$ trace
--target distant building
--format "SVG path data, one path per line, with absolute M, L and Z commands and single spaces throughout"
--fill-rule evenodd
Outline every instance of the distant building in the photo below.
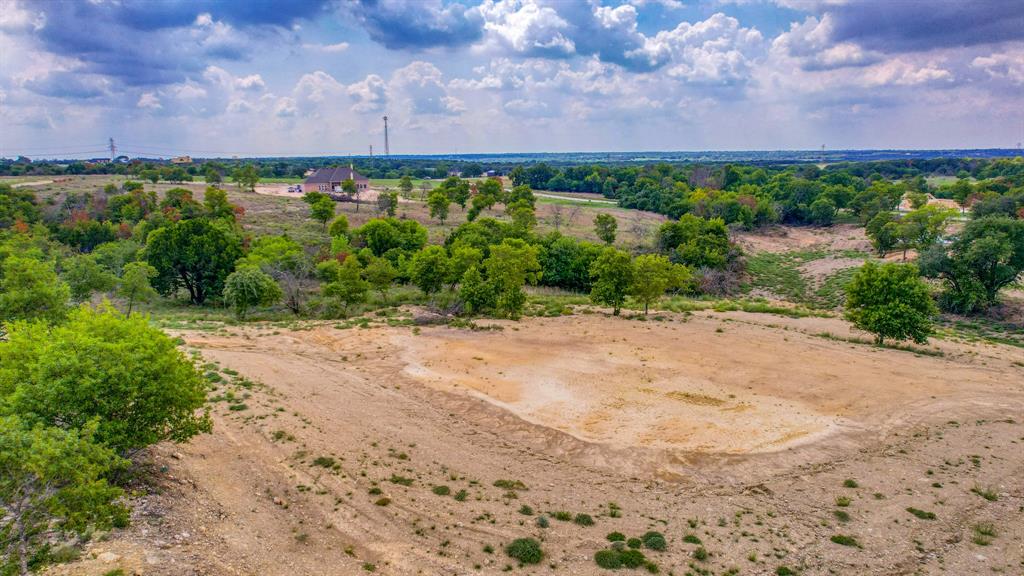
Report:
M 315 171 L 304 181 L 302 190 L 306 192 L 316 191 L 323 192 L 343 192 L 342 183 L 346 180 L 353 180 L 355 184 L 357 191 L 363 191 L 367 189 L 369 185 L 369 179 L 358 173 L 351 167 L 322 168 Z
M 926 194 L 927 200 L 926 205 L 931 206 L 938 206 L 942 208 L 963 211 L 960 205 L 955 200 L 949 199 L 939 199 L 930 194 Z M 909 194 L 905 194 L 897 208 L 899 212 L 908 212 L 914 210 L 910 199 Z
M 192 160 L 190 156 L 186 155 L 172 158 L 171 161 L 174 164 L 191 164 Z

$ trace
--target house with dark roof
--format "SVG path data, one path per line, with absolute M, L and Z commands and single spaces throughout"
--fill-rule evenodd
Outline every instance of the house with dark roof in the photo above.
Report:
M 358 192 L 365 191 L 369 185 L 369 179 L 355 171 L 353 167 L 319 168 L 307 177 L 303 184 L 303 191 L 307 192 L 316 191 L 328 193 L 333 192 L 343 192 L 342 183 L 347 180 L 353 180 Z

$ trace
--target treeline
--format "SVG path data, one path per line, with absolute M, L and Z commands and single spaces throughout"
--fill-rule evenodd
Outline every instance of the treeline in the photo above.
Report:
M 865 224 L 880 211 L 892 211 L 906 194 L 931 194 L 937 197 L 955 199 L 965 207 L 983 201 L 995 202 L 1002 196 L 1020 196 L 1024 191 L 1024 159 L 974 160 L 972 169 L 986 180 L 971 182 L 969 172 L 954 183 L 931 187 L 922 175 L 899 174 L 905 179 L 894 182 L 875 168 L 888 172 L 889 164 L 879 163 L 830 166 L 823 170 L 814 165 L 783 167 L 684 165 L 615 166 L 598 165 L 555 168 L 544 164 L 514 167 L 509 174 L 514 183 L 552 191 L 597 193 L 618 201 L 621 206 L 655 212 L 675 218 L 687 213 L 706 218 L 721 218 L 727 223 L 750 228 L 774 223 L 831 225 L 841 210 L 850 210 Z M 932 163 L 933 168 L 947 165 L 937 161 L 919 161 Z

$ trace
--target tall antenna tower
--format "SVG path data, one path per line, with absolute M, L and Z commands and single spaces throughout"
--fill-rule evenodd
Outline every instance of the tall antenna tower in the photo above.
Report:
M 388 128 L 388 117 L 383 115 L 384 128 L 385 152 L 385 156 L 389 156 L 389 151 Z
M 108 145 L 110 152 L 110 160 L 111 162 L 115 161 L 117 148 L 114 139 L 110 136 Z
M 372 158 L 373 158 L 373 146 L 371 143 L 369 146 L 369 157 Z

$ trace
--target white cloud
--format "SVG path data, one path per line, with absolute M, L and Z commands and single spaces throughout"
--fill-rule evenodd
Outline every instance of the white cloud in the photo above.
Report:
M 143 92 L 140 96 L 136 104 L 138 108 L 152 109 L 155 110 L 162 108 L 161 103 L 157 95 L 153 92 Z
M 381 77 L 375 74 L 371 74 L 361 81 L 348 86 L 347 93 L 354 103 L 350 110 L 358 113 L 377 112 L 384 110 L 388 99 L 387 84 Z
M 250 91 L 261 90 L 265 88 L 265 83 L 260 74 L 253 74 L 243 77 L 239 77 L 234 80 L 234 86 L 242 90 L 248 90 Z
M 536 55 L 563 56 L 575 53 L 575 43 L 564 35 L 569 27 L 569 23 L 559 15 L 555 9 L 549 6 L 543 6 L 535 0 L 485 0 L 479 9 L 485 21 L 483 29 L 489 33 L 491 41 L 518 54 Z
M 831 15 L 826 13 L 819 19 L 810 15 L 802 23 L 796 22 L 792 23 L 789 30 L 776 37 L 772 44 L 772 51 L 795 59 L 804 70 L 827 70 L 846 67 L 866 66 L 880 61 L 883 57 L 879 53 L 865 50 L 858 44 L 851 42 L 838 42 L 833 41 L 834 23 Z
M 1004 52 L 994 53 L 988 56 L 980 56 L 973 59 L 971 63 L 972 67 L 983 70 L 992 78 L 1009 80 L 1013 84 L 1024 84 L 1024 47 L 1017 50 L 1008 50 Z
M 303 48 L 308 50 L 332 54 L 341 53 L 347 50 L 350 46 L 348 42 L 337 42 L 339 43 L 327 44 L 321 44 L 309 43 L 303 44 Z

